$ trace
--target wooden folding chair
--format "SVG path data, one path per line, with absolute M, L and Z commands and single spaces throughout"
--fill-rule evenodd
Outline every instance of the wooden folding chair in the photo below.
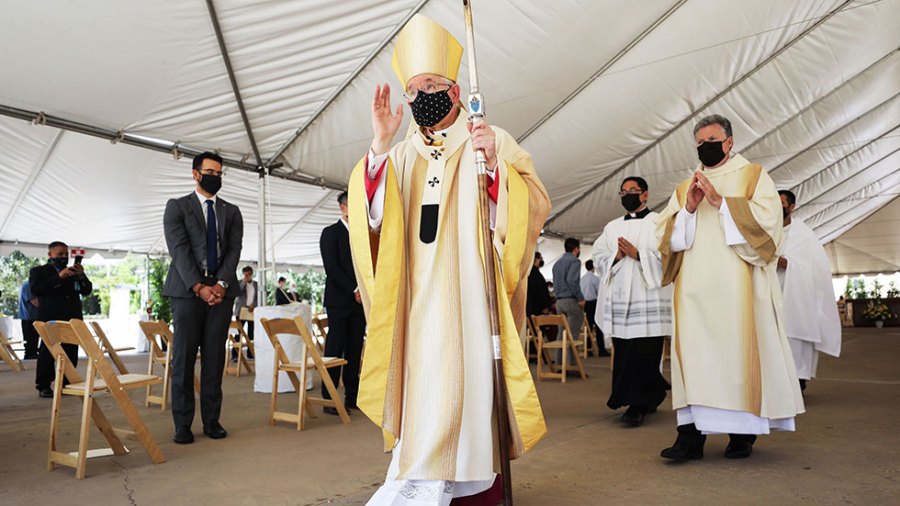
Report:
M 571 353 L 575 361 L 575 366 L 579 372 L 582 379 L 587 379 L 587 375 L 584 370 L 581 355 L 578 350 L 578 346 L 584 346 L 584 339 L 575 339 L 564 315 L 535 315 L 531 317 L 537 332 L 538 353 L 541 357 L 546 350 L 561 349 L 561 359 L 560 372 L 544 371 L 541 361 L 538 362 L 537 375 L 539 381 L 545 378 L 550 379 L 560 379 L 564 384 L 566 381 L 568 365 L 568 354 Z M 542 326 L 561 326 L 563 331 L 556 341 L 549 342 L 544 340 Z
M 273 382 L 269 414 L 269 424 L 273 426 L 277 420 L 297 424 L 298 432 L 304 428 L 304 410 L 312 417 L 316 417 L 312 404 L 336 408 L 343 424 L 348 424 L 350 419 L 343 402 L 327 370 L 333 367 L 340 367 L 348 363 L 345 359 L 332 357 L 322 357 L 314 343 L 305 323 L 301 317 L 291 319 L 260 319 L 274 350 Z M 280 370 L 286 372 L 299 395 L 297 413 L 277 412 L 278 378 Z M 303 356 L 299 362 L 291 362 L 288 357 L 279 339 L 278 334 L 300 335 L 305 345 Z M 315 367 L 321 377 L 323 384 L 330 395 L 331 399 L 311 397 L 307 394 L 305 387 L 307 367 Z
M 4 333 L 0 330 L 0 358 L 11 367 L 13 371 L 20 372 L 26 370 L 27 368 L 11 345 L 23 343 L 20 341 L 10 341 Z
M 538 355 L 538 344 L 537 346 L 538 333 L 530 316 L 526 320 L 526 357 L 530 360 L 532 357 L 531 352 L 533 347 L 534 356 L 539 368 L 541 367 L 541 360 L 553 373 L 558 372 L 558 367 L 547 349 L 543 349 L 541 355 Z
M 327 314 L 319 314 L 314 317 L 313 321 L 315 325 L 314 330 L 316 346 L 321 354 L 324 354 L 326 339 L 327 341 L 328 327 L 329 327 Z
M 76 468 L 76 479 L 84 479 L 87 458 L 102 456 L 127 454 L 128 450 L 122 443 L 123 438 L 134 439 L 141 443 L 154 464 L 163 463 L 165 458 L 126 391 L 162 382 L 160 377 L 152 375 L 130 374 L 116 375 L 86 324 L 79 319 L 68 322 L 35 322 L 35 328 L 56 360 L 56 373 L 49 440 L 48 461 L 48 470 L 54 470 L 57 464 Z M 83 398 L 80 434 L 77 452 L 65 453 L 57 450 L 61 401 L 63 395 L 79 396 Z M 125 430 L 112 427 L 98 404 L 93 401 L 101 393 L 109 393 L 128 421 L 133 430 Z M 61 344 L 77 344 L 84 350 L 88 358 L 85 378 L 81 377 L 62 348 Z M 91 419 L 109 443 L 110 448 L 87 450 Z M 69 385 L 63 386 L 63 377 L 69 380 Z
M 583 358 L 587 359 L 589 352 L 593 352 L 596 356 L 600 356 L 600 346 L 597 339 L 595 330 L 591 324 L 588 315 L 585 313 L 585 319 L 582 328 L 585 344 L 583 350 Z
M 163 320 L 157 321 L 140 321 L 139 325 L 146 339 L 151 347 L 148 359 L 148 374 L 154 374 L 155 365 L 163 368 L 162 379 L 162 395 L 154 395 L 152 385 L 147 385 L 145 406 L 149 407 L 153 404 L 160 405 L 161 410 L 167 409 L 171 386 L 172 368 L 171 370 L 172 342 L 174 337 L 167 323 Z M 195 391 L 200 392 L 199 378 L 194 374 L 194 385 Z
M 112 346 L 105 333 L 97 321 L 92 321 L 91 324 L 100 347 L 103 352 L 109 355 L 111 361 L 114 363 L 121 374 L 129 374 L 127 367 L 119 356 L 117 352 L 134 350 L 134 347 L 125 347 L 115 348 Z
M 537 361 L 536 349 L 537 351 L 536 337 L 536 333 L 533 329 L 533 325 L 531 321 L 530 317 L 526 317 L 525 338 L 525 353 L 526 359 L 530 361 L 534 357 Z M 531 355 L 533 349 L 536 355 Z
M 254 372 L 250 365 L 249 361 L 244 355 L 243 350 L 246 348 L 255 358 L 255 353 L 253 345 L 241 322 L 236 321 L 232 321 L 229 327 L 226 342 L 226 347 L 224 375 L 233 374 L 240 378 L 242 366 L 246 370 L 248 374 Z M 232 351 L 236 352 L 237 356 L 237 365 L 233 367 L 230 364 L 230 356 Z

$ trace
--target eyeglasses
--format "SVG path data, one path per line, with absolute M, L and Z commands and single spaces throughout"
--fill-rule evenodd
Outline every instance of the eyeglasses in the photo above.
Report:
M 641 189 L 633 189 L 629 190 L 623 190 L 618 193 L 619 196 L 622 197 L 629 194 L 636 195 L 642 194 L 645 191 Z
M 217 176 L 225 178 L 225 172 L 223 171 L 201 170 L 200 173 L 204 175 Z
M 414 102 L 420 92 L 423 92 L 427 94 L 431 94 L 437 91 L 439 86 L 445 86 L 449 89 L 453 84 L 442 83 L 438 83 L 430 82 L 422 89 L 415 89 L 409 90 L 402 96 L 409 102 Z

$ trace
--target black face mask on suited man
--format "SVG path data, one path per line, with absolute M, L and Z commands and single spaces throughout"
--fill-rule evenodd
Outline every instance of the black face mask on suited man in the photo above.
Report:
M 216 195 L 222 186 L 222 176 L 218 175 L 206 174 L 201 173 L 201 178 L 199 182 L 200 187 L 208 193 L 212 195 Z

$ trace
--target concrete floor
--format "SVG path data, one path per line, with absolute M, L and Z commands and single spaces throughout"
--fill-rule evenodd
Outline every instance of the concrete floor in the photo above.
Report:
M 671 504 L 900 504 L 900 437 L 897 432 L 900 405 L 900 331 L 889 329 L 848 329 L 844 338 L 844 355 L 839 360 L 822 356 L 818 377 L 806 391 L 807 413 L 798 418 L 798 432 L 762 437 L 750 459 L 735 462 L 721 456 L 728 437 L 711 437 L 707 443 L 705 460 L 680 464 L 665 463 L 657 454 L 674 440 L 675 418 L 668 401 L 638 429 L 625 428 L 605 405 L 610 383 L 608 359 L 588 359 L 589 381 L 543 382 L 537 385 L 551 432 L 529 455 L 512 464 L 515 497 L 517 505 Z M 357 411 L 350 426 L 343 426 L 336 417 L 320 415 L 302 432 L 287 424 L 267 426 L 268 395 L 252 393 L 252 377 L 226 377 L 222 424 L 230 431 L 227 440 L 214 441 L 200 435 L 199 413 L 195 425 L 196 443 L 182 447 L 171 442 L 172 428 L 170 413 L 144 407 L 142 393 L 131 394 L 168 461 L 154 466 L 138 444 L 130 441 L 131 455 L 89 460 L 86 480 L 77 481 L 71 468 L 45 471 L 50 400 L 38 398 L 33 387 L 33 361 L 28 372 L 16 374 L 0 364 L 0 504 L 135 505 L 171 504 L 218 505 L 282 505 L 362 505 L 382 482 L 390 457 L 381 452 L 380 431 Z M 78 400 L 69 397 L 64 401 L 61 440 L 65 450 L 75 450 L 80 408 Z M 99 401 L 115 426 L 125 421 L 108 397 Z M 132 355 L 125 360 L 135 372 L 144 371 L 146 356 Z M 296 394 L 281 394 L 285 409 L 296 404 Z M 92 429 L 92 447 L 105 446 L 98 430 Z

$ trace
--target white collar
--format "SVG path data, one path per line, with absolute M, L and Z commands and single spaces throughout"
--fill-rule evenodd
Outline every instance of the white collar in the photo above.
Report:
M 702 163 L 698 165 L 698 169 L 708 174 L 709 177 L 720 175 L 742 168 L 750 163 L 750 162 L 739 153 L 731 151 L 728 156 L 728 160 L 720 166 L 714 168 L 704 167 Z
M 195 188 L 195 194 L 198 198 L 201 204 L 201 205 L 205 205 L 206 200 L 213 200 L 213 204 L 214 208 L 217 203 L 217 195 L 213 195 L 212 197 L 207 197 L 201 194 Z
M 341 223 L 346 227 L 348 231 L 350 230 L 349 227 L 349 223 L 342 218 L 344 217 L 341 217 L 340 220 Z

